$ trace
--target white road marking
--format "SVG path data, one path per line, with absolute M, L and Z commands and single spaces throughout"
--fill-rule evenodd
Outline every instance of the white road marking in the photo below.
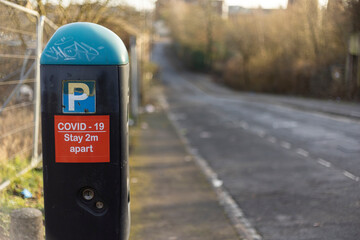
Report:
M 281 121 L 280 122 L 276 122 L 271 126 L 275 129 L 288 128 L 294 128 L 298 126 L 298 123 L 295 121 Z
M 290 149 L 291 148 L 291 144 L 288 142 L 286 142 L 282 141 L 281 143 L 280 141 L 280 146 L 286 149 Z
M 296 148 L 296 153 L 304 157 L 309 157 L 309 152 L 306 151 L 306 150 L 299 148 L 297 150 Z
M 244 129 L 248 129 L 249 128 L 249 124 L 248 123 L 244 121 L 240 121 L 239 126 Z
M 333 165 L 331 163 L 323 159 L 319 158 L 318 158 L 317 162 L 322 165 L 326 167 L 330 167 Z
M 211 133 L 204 131 L 200 133 L 200 138 L 205 138 L 203 139 L 207 138 L 210 138 L 211 137 Z
M 351 116 L 360 117 L 360 112 L 352 111 L 350 113 Z
M 271 137 L 271 136 L 267 138 L 268 141 L 272 143 L 276 143 L 277 141 L 278 140 L 274 137 Z
M 245 130 L 262 138 L 266 137 L 267 133 L 263 130 L 259 128 L 255 127 L 253 127 L 246 122 L 244 121 L 239 121 L 241 122 L 236 121 L 232 118 L 224 115 L 217 112 L 214 113 L 221 117 L 229 120 L 233 122 L 234 124 L 239 126 Z M 317 162 L 321 165 L 328 168 L 332 167 L 335 169 L 342 171 L 343 175 L 355 181 L 360 181 L 360 177 L 354 175 L 354 174 L 332 165 L 331 163 L 323 159 L 319 158 L 318 157 Z M 288 142 L 282 141 L 278 141 L 275 137 L 269 136 L 265 139 L 272 143 L 276 143 L 278 142 L 281 147 L 286 149 L 291 150 L 292 145 Z M 298 148 L 294 151 L 298 154 L 304 157 L 312 159 L 309 152 L 301 148 Z M 247 222 L 242 223 L 246 226 Z M 327 117 L 333 118 L 335 118 L 331 116 Z
M 206 160 L 201 157 L 197 149 L 191 147 L 190 143 L 185 136 L 181 134 L 181 127 L 179 123 L 175 119 L 171 117 L 173 115 L 169 111 L 165 111 L 167 114 L 170 121 L 173 125 L 179 137 L 185 146 L 187 152 L 191 154 L 203 172 L 210 182 L 214 189 L 218 197 L 220 203 L 224 208 L 229 218 L 237 232 L 242 238 L 249 240 L 262 240 L 262 238 L 252 226 L 251 224 L 245 216 L 242 210 L 235 201 L 232 197 L 223 186 L 223 182 L 220 180 L 215 172 L 209 165 Z
M 262 138 L 263 138 L 267 135 L 266 134 L 263 130 L 262 132 L 258 132 L 257 135 Z
M 250 127 L 249 130 L 251 133 L 255 134 L 260 137 L 264 137 L 266 134 L 266 133 L 263 129 L 256 127 Z
M 360 178 L 347 171 L 344 171 L 343 174 L 347 177 L 355 181 L 359 181 L 360 179 Z
M 213 187 L 217 188 L 222 186 L 223 185 L 223 181 L 218 179 L 212 179 L 212 183 Z

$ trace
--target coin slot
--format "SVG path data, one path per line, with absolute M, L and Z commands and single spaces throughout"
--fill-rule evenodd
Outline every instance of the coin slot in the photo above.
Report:
M 94 198 L 95 194 L 93 189 L 87 188 L 82 191 L 82 195 L 83 199 L 87 201 L 90 201 Z

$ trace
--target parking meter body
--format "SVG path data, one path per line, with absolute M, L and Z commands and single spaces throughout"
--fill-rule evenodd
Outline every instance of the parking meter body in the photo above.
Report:
M 128 173 L 128 56 L 126 48 L 120 38 L 110 30 L 96 24 L 88 23 L 72 23 L 59 28 L 50 40 L 43 52 L 41 59 L 42 134 L 45 214 L 46 240 L 77 240 L 81 239 L 92 240 L 128 240 L 130 221 L 129 206 L 130 202 Z

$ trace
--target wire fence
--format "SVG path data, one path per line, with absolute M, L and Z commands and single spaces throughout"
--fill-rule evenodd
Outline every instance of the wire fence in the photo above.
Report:
M 23 6 L 4 0 L 0 0 L 0 112 L 0 167 L 10 166 L 14 163 L 20 162 L 14 159 L 21 159 L 18 173 L 21 173 L 37 165 L 41 160 L 40 117 L 40 56 L 44 46 L 57 28 L 55 24 L 45 17 L 40 15 L 36 12 Z M 3 173 L 0 177 L 0 191 L 4 189 L 10 182 L 10 178 L 16 176 L 7 176 Z

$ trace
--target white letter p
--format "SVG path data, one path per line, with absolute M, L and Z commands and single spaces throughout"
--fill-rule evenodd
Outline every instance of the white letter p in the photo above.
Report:
M 90 94 L 90 92 L 89 88 L 86 84 L 82 83 L 69 83 L 68 86 L 68 97 L 69 107 L 69 111 L 75 111 L 75 101 L 79 101 L 87 99 Z M 80 95 L 75 95 L 76 89 L 78 89 L 79 88 L 83 90 L 83 93 Z

